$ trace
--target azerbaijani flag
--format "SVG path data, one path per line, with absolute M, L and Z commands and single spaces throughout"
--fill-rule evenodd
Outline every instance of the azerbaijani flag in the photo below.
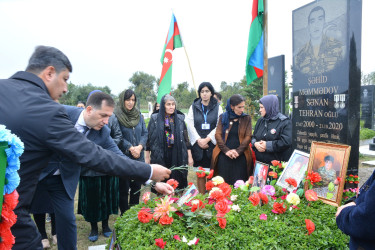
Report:
M 249 84 L 256 79 L 263 76 L 264 59 L 263 58 L 263 35 L 264 37 L 263 27 L 264 9 L 263 0 L 253 0 L 252 15 L 252 22 L 250 28 L 248 43 L 248 47 L 246 63 L 246 72 L 247 84 Z
M 157 102 L 160 103 L 162 97 L 166 94 L 170 93 L 171 90 L 172 76 L 173 50 L 177 48 L 183 47 L 183 43 L 180 34 L 176 18 L 172 13 L 172 18 L 169 29 L 166 41 L 163 50 L 161 58 L 161 62 L 163 66 L 159 84 Z

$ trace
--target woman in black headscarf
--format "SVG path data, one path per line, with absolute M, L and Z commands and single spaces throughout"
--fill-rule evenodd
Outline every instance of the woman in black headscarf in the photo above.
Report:
M 186 165 L 193 166 L 193 161 L 191 153 L 191 147 L 188 136 L 186 125 L 184 121 L 185 117 L 183 113 L 176 109 L 176 102 L 174 98 L 168 94 L 162 97 L 160 104 L 160 108 L 157 112 L 152 114 L 148 126 L 148 140 L 146 146 L 145 162 L 151 164 L 156 163 L 164 166 L 168 168 Z M 188 170 L 177 170 L 171 172 L 170 179 L 176 179 L 179 183 L 178 188 L 182 189 L 187 187 L 187 178 Z
M 259 102 L 260 107 L 259 111 L 262 117 L 257 121 L 252 138 L 252 146 L 256 156 L 256 160 L 270 165 L 272 160 L 288 161 L 292 151 L 291 145 L 292 143 L 292 125 L 289 118 L 279 112 L 279 102 L 277 96 L 273 95 L 268 95 L 261 98 Z
M 253 163 L 249 145 L 251 138 L 251 120 L 250 116 L 244 113 L 245 100 L 240 94 L 235 94 L 227 101 L 226 111 L 219 118 L 215 136 L 217 144 L 213 151 L 212 160 L 212 167 L 214 170 L 214 176 L 218 175 L 224 178 L 225 182 L 232 185 L 238 180 L 242 180 L 246 181 L 253 171 Z

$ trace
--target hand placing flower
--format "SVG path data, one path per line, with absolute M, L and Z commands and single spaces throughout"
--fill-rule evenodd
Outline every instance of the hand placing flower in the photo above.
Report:
M 175 189 L 178 187 L 179 183 L 179 182 L 174 179 L 169 179 L 166 183 L 172 186 L 174 190 Z

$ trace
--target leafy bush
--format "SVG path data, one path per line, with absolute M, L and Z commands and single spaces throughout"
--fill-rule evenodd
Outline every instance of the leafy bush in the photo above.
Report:
M 302 199 L 297 208 L 292 209 L 289 203 L 285 214 L 275 214 L 271 211 L 273 202 L 282 202 L 287 205 L 286 200 L 281 201 L 280 197 L 275 201 L 270 198 L 270 203 L 262 206 L 254 206 L 248 201 L 249 193 L 238 189 L 233 189 L 231 195 L 238 195 L 237 199 L 232 203 L 240 206 L 240 212 L 232 210 L 225 215 L 227 223 L 224 229 L 218 226 L 214 204 L 208 205 L 199 213 L 193 213 L 188 210 L 182 211 L 186 214 L 181 217 L 173 213 L 173 223 L 169 225 L 162 225 L 152 220 L 147 223 L 141 223 L 136 216 L 142 207 L 155 208 L 155 199 L 150 200 L 146 205 L 142 203 L 129 209 L 122 217 L 117 219 L 115 226 L 117 241 L 122 249 L 159 249 L 155 244 L 155 239 L 162 238 L 166 243 L 165 249 L 188 249 L 192 247 L 199 249 L 324 249 L 346 249 L 350 238 L 343 234 L 336 226 L 335 217 L 336 207 L 325 204 L 320 201 L 312 202 Z M 181 238 L 185 236 L 189 242 L 196 237 L 200 240 L 197 245 L 189 246 L 185 243 L 174 239 L 175 234 Z M 307 235 L 305 219 L 313 220 L 316 229 L 311 235 Z M 207 195 L 198 195 L 194 198 L 207 202 Z M 267 220 L 260 220 L 260 214 L 267 214 Z M 284 193 L 277 188 L 276 194 L 280 195 Z M 184 210 L 185 205 L 180 209 Z
M 360 133 L 360 140 L 364 140 L 373 138 L 374 136 L 375 138 L 375 131 L 367 128 L 361 128 Z

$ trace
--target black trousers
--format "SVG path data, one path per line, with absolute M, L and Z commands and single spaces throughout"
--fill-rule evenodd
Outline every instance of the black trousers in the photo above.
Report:
M 121 213 L 122 214 L 132 206 L 132 205 L 139 204 L 140 193 L 139 191 L 141 188 L 142 184 L 143 183 L 138 181 L 126 179 L 121 179 L 120 177 L 119 182 L 119 206 Z M 130 195 L 129 192 L 129 188 L 130 190 Z

